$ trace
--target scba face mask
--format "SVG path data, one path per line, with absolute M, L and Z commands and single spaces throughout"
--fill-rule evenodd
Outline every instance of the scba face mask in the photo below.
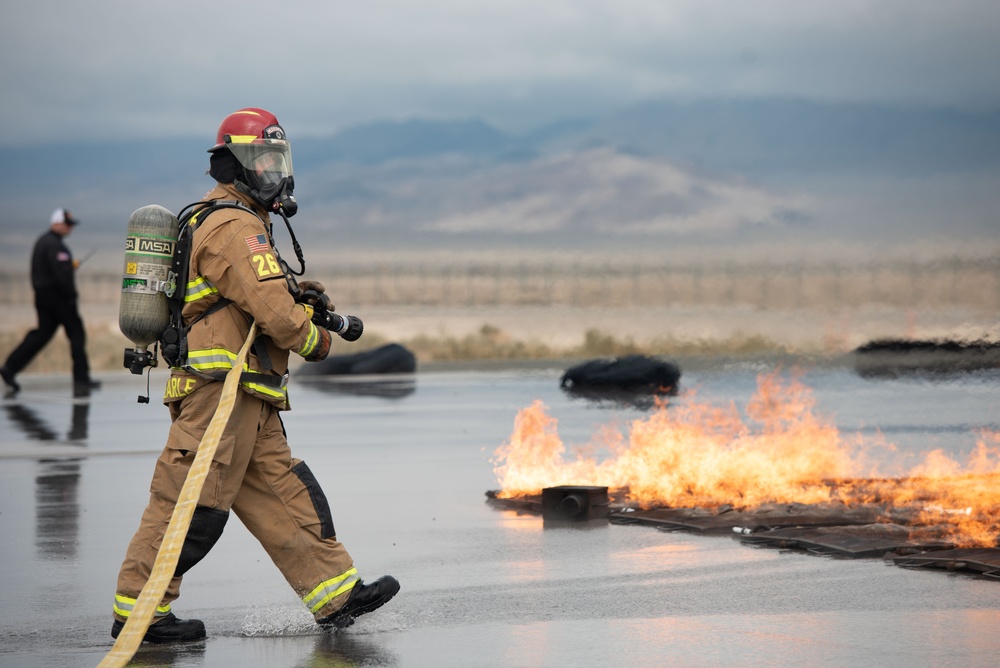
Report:
M 279 125 L 267 127 L 263 132 L 264 137 L 240 135 L 225 135 L 225 144 L 241 167 L 242 175 L 237 175 L 237 183 L 241 182 L 250 196 L 265 208 L 276 212 L 281 211 L 287 216 L 293 216 L 297 211 L 297 204 L 293 195 L 294 181 L 290 144 L 285 138 L 284 132 Z

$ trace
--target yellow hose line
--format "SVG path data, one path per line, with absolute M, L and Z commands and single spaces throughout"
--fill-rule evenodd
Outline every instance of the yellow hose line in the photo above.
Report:
M 236 362 L 226 376 L 219 404 L 210 424 L 203 437 L 178 499 L 153 566 L 151 574 L 113 647 L 99 664 L 98 668 L 123 668 L 130 661 L 141 644 L 155 612 L 174 574 L 191 519 L 220 440 L 232 412 L 241 375 L 257 327 L 253 323 L 247 338 L 240 351 Z

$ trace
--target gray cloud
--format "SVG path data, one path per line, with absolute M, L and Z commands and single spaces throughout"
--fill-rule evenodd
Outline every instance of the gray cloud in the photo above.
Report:
M 967 107 L 1000 105 L 1000 4 L 993 0 L 839 0 L 677 1 L 517 0 L 438 0 L 359 3 L 299 0 L 279 4 L 257 0 L 178 0 L 168 3 L 101 0 L 85 3 L 62 0 L 12 5 L 0 27 L 0 82 L 5 98 L 0 117 L 8 131 L 0 140 L 5 145 L 64 140 L 209 135 L 222 116 L 243 105 L 270 107 L 297 136 L 331 134 L 343 126 L 375 118 L 479 116 L 507 129 L 523 129 L 565 116 L 588 116 L 651 97 L 776 96 Z

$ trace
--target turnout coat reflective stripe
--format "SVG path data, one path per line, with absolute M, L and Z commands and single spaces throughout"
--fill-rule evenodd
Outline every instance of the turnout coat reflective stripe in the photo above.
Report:
M 166 445 L 155 466 L 149 501 L 120 569 L 113 611 L 117 619 L 125 619 L 150 574 L 168 522 L 202 438 L 219 403 L 223 383 L 206 377 L 208 372 L 229 369 L 248 332 L 251 317 L 267 336 L 265 344 L 272 371 L 254 354 L 248 368 L 277 376 L 286 374 L 289 350 L 308 356 L 318 337 L 304 310 L 295 304 L 277 266 L 263 223 L 249 212 L 225 208 L 196 223 L 187 301 L 183 313 L 188 323 L 223 297 L 233 302 L 195 323 L 188 335 L 188 368 L 173 370 L 164 395 L 172 420 Z M 178 568 L 156 614 L 168 614 L 171 602 L 178 597 L 183 574 L 207 554 L 221 534 L 231 509 L 262 545 L 282 574 L 317 619 L 331 615 L 344 605 L 358 579 L 350 555 L 336 537 L 332 514 L 324 494 L 308 465 L 292 456 L 278 412 L 289 407 L 285 390 L 246 381 L 239 392 L 200 497 L 179 560 Z M 232 187 L 222 185 L 206 198 L 248 201 Z

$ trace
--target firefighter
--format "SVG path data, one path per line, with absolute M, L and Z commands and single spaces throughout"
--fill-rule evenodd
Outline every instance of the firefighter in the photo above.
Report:
M 170 606 L 179 594 L 182 576 L 205 556 L 220 537 L 231 510 L 263 546 L 281 573 L 321 626 L 344 627 L 392 599 L 400 585 L 391 575 L 363 583 L 344 545 L 337 540 L 331 509 L 317 479 L 304 462 L 292 456 L 279 413 L 289 407 L 286 385 L 289 351 L 309 361 L 324 360 L 330 349 L 331 333 L 311 321 L 309 305 L 295 303 L 271 240 L 269 213 L 295 214 L 290 145 L 274 114 L 259 108 L 245 108 L 225 117 L 218 130 L 216 143 L 210 150 L 210 175 L 219 183 L 203 199 L 239 203 L 242 207 L 217 208 L 194 220 L 183 314 L 187 332 L 187 358 L 173 368 L 163 397 L 172 421 L 166 444 L 154 468 L 149 501 L 119 572 L 113 610 L 112 636 L 117 638 L 151 572 L 166 526 L 203 436 L 219 403 L 225 374 L 231 367 L 254 321 L 260 334 L 254 343 L 235 403 L 196 508 L 171 582 L 144 639 L 153 643 L 195 640 L 206 636 L 201 620 L 175 618 Z M 301 285 L 322 294 L 321 284 L 303 281 Z
M 11 352 L 0 371 L 9 393 L 16 393 L 21 389 L 15 378 L 51 340 L 59 326 L 63 327 L 70 343 L 74 384 L 74 390 L 85 392 L 99 387 L 100 383 L 90 377 L 84 325 L 78 309 L 78 295 L 73 272 L 79 265 L 64 242 L 78 222 L 67 209 L 59 208 L 54 211 L 50 219 L 50 229 L 37 240 L 33 250 L 31 262 L 31 278 L 39 327 L 28 333 L 20 345 Z

